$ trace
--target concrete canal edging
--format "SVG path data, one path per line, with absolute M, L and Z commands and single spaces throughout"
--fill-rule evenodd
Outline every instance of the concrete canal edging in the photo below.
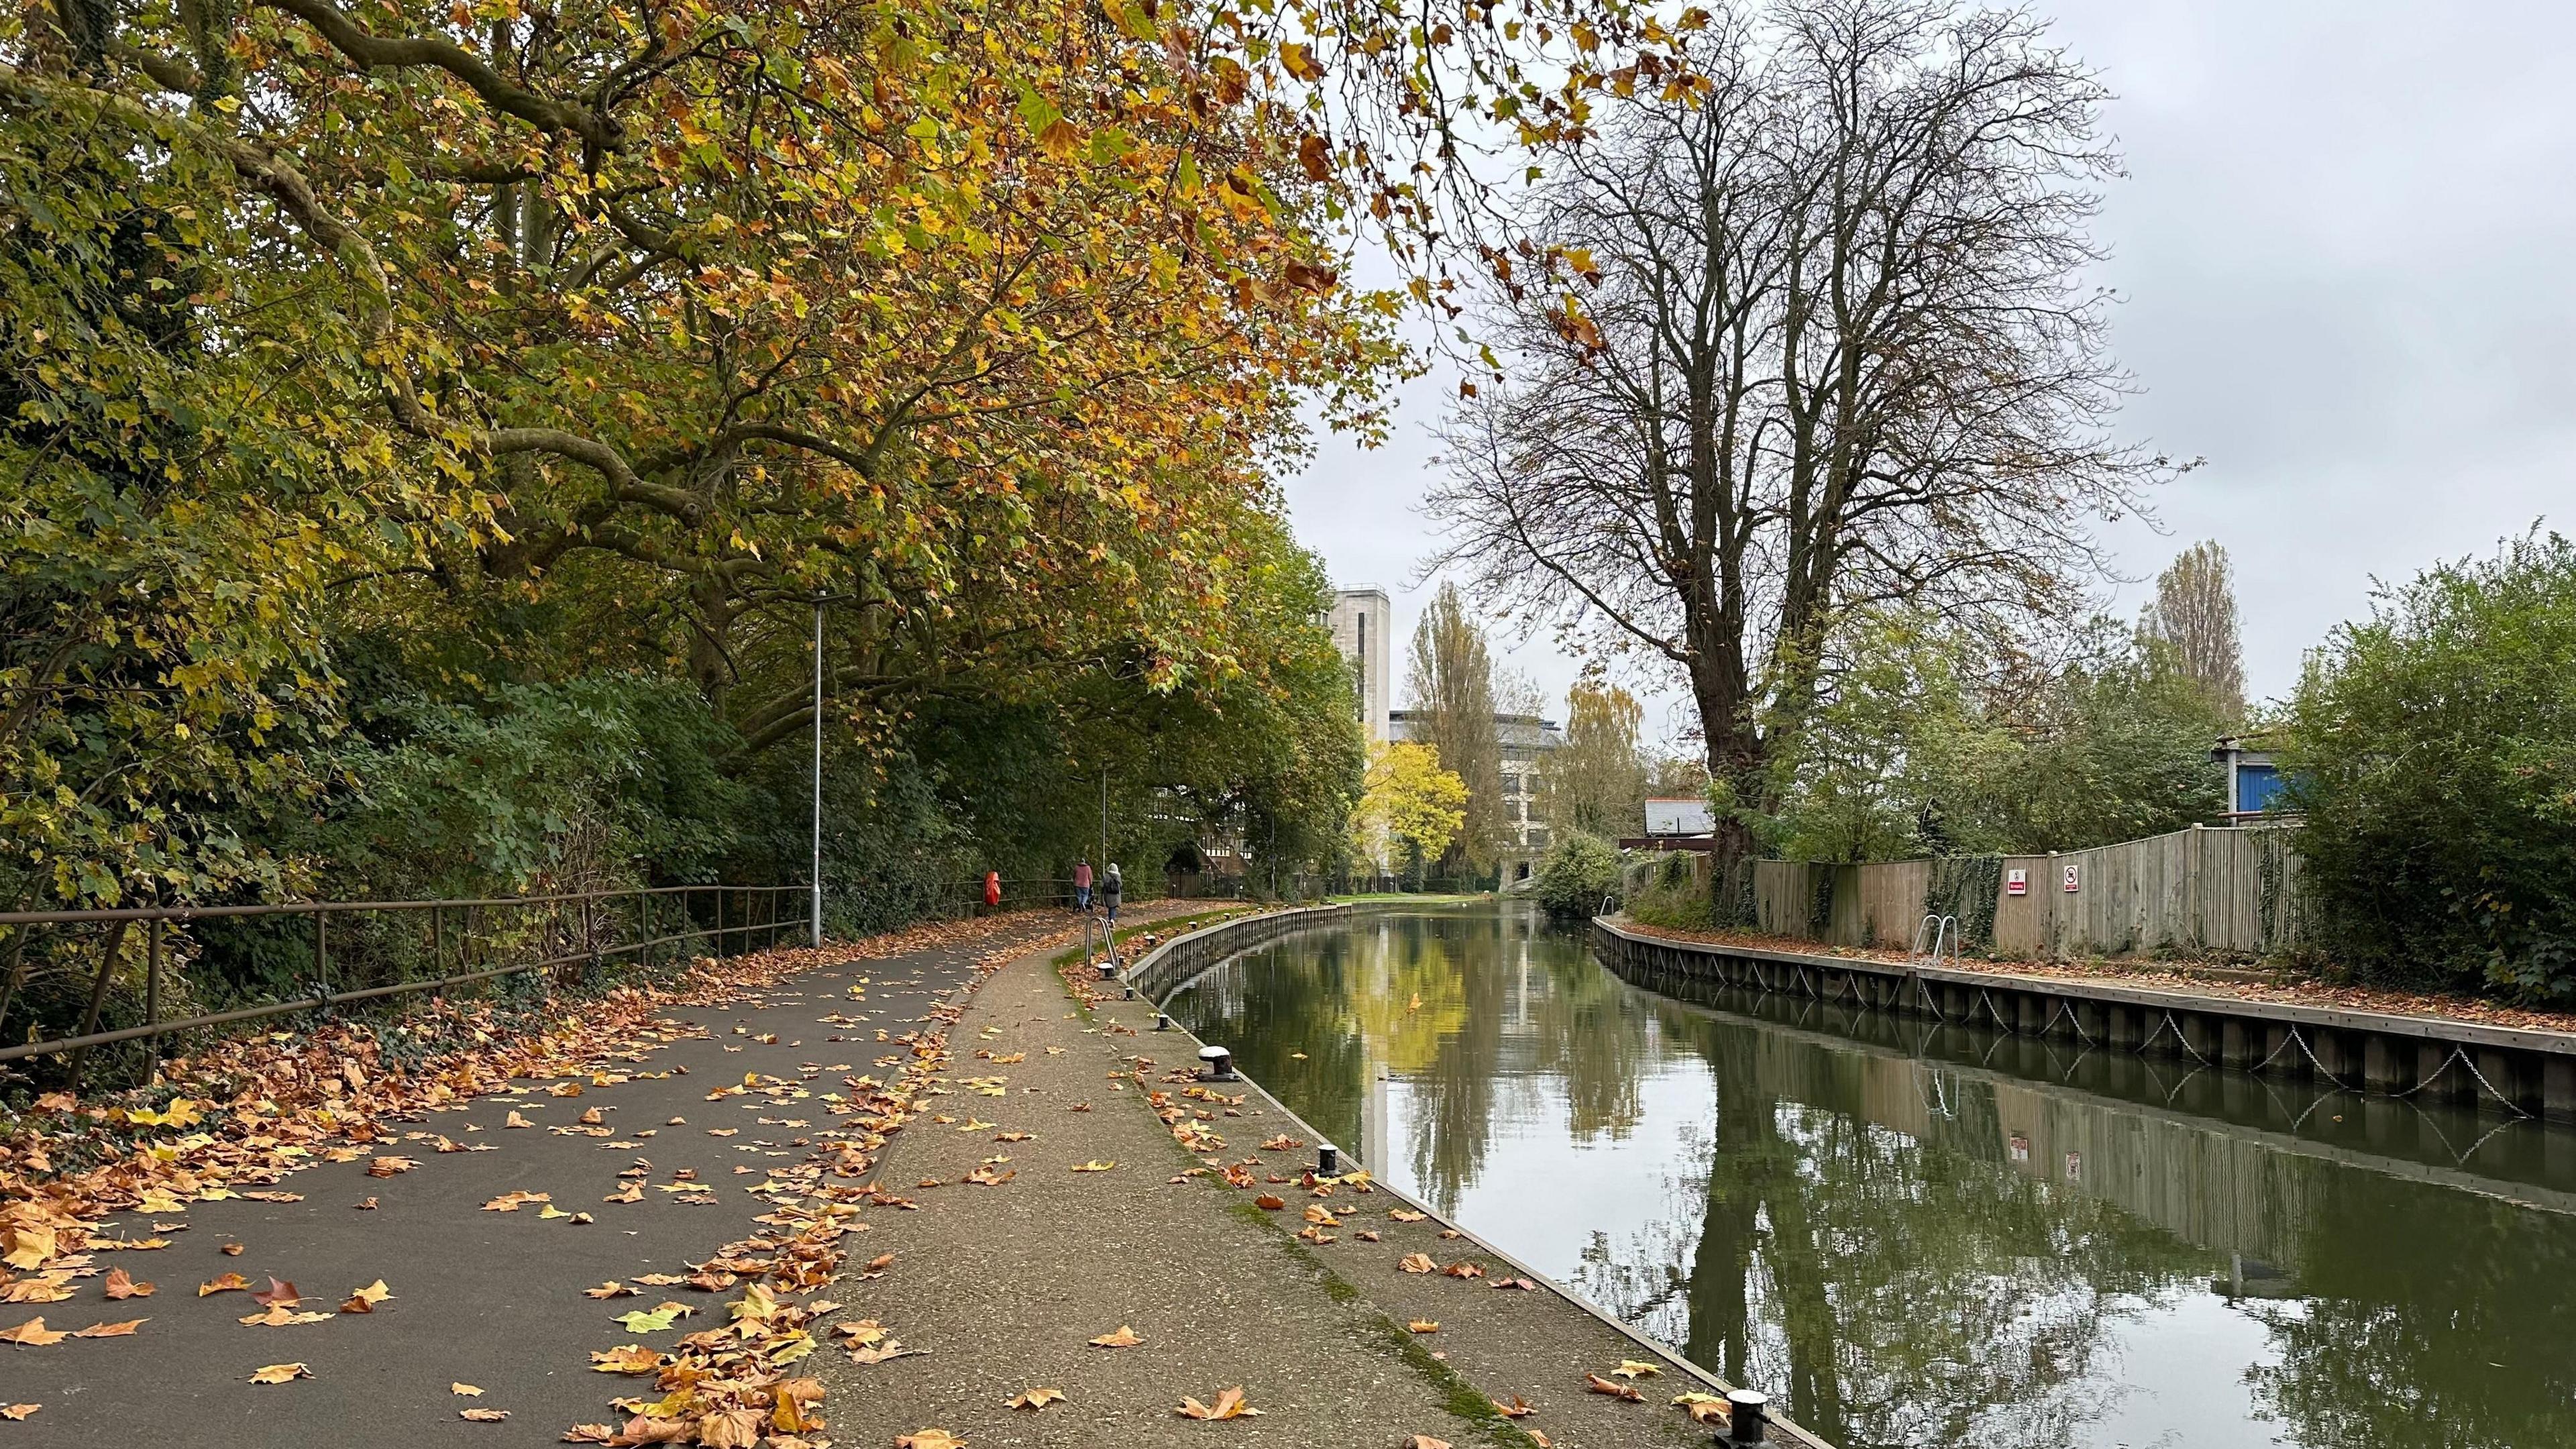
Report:
M 2324 1081 L 2351 1091 L 2465 1103 L 2490 1101 L 2515 1114 L 2576 1123 L 2576 1034 L 1922 964 L 1907 964 L 1678 939 L 1642 932 L 1612 916 L 1592 921 L 1594 951 L 1618 976 L 1651 989 L 1660 981 L 1707 983 L 1848 1004 L 1964 1025 L 1984 1023 L 2012 1035 L 2057 1038 L 2124 1051 L 2152 1052 L 2255 1073 Z
M 1247 950 L 1291 934 L 1348 923 L 1364 911 L 1407 908 L 1404 902 L 1367 902 L 1300 908 L 1230 918 L 1164 941 L 1125 970 L 1123 982 L 1160 1011 L 1173 993 L 1204 971 Z M 1344 1166 L 1371 1170 L 1370 1185 L 1430 1219 L 1482 1254 L 1507 1266 L 1512 1274 L 1541 1284 L 1560 1300 L 1664 1360 L 1722 1397 L 1737 1387 L 1689 1359 L 1677 1349 L 1635 1328 L 1587 1297 L 1511 1255 L 1430 1204 L 1375 1177 L 1373 1169 L 1345 1147 L 1340 1149 Z M 1315 1143 L 1331 1140 L 1258 1082 L 1241 1074 L 1234 1080 Z M 1775 1405 L 1766 1420 L 1767 1442 L 1807 1449 L 1835 1448 L 1782 1416 Z M 1201 1046 L 1208 1046 L 1175 1020 L 1168 1032 Z

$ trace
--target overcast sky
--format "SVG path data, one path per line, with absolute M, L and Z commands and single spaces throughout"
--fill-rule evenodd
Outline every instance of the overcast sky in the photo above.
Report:
M 2576 101 L 2576 5 L 2493 0 L 2458 6 L 2375 0 L 2062 0 L 2037 7 L 2117 94 L 2105 117 L 2125 152 L 2127 176 L 2110 184 L 2096 234 L 2113 252 L 2099 279 L 2119 292 L 2113 347 L 2142 390 L 2125 413 L 2125 434 L 2206 466 L 2160 493 L 2160 533 L 2133 521 L 2105 530 L 2125 575 L 2147 580 L 2182 546 L 2205 537 L 2225 544 L 2237 566 L 2250 692 L 2273 697 L 2294 685 L 2301 656 L 2340 621 L 2365 615 L 2372 578 L 2402 580 L 2436 559 L 2483 552 L 2537 520 L 2576 529 Z M 1330 437 L 1287 491 L 1298 533 L 1345 582 L 1379 583 L 1395 593 L 1402 630 L 1429 589 L 1409 586 L 1434 533 L 1419 507 L 1434 446 L 1425 432 L 1455 381 L 1431 377 L 1408 390 L 1391 445 L 1371 453 Z M 1560 703 L 1576 667 L 1541 640 L 1509 652 Z M 1666 733 L 1685 722 L 1669 686 L 1648 721 Z M 2133 614 L 2147 586 L 2120 586 L 2116 607 Z

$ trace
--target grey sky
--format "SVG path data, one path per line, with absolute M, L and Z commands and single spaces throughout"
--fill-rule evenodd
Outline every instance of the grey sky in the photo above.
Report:
M 2340 621 L 2365 614 L 2371 578 L 2401 580 L 2435 559 L 2482 552 L 2536 520 L 2576 528 L 2576 109 L 2564 89 L 2576 63 L 2576 6 L 2487 0 L 2454 7 L 2367 0 L 2294 5 L 2238 0 L 2058 0 L 2054 32 L 2118 93 L 2105 118 L 2125 151 L 2128 176 L 2111 184 L 2096 234 L 2114 252 L 2099 280 L 2120 292 L 2113 343 L 2142 391 L 2126 410 L 2126 434 L 2207 466 L 2161 493 L 2162 535 L 2134 521 L 2105 529 L 2124 574 L 2147 579 L 2179 548 L 2204 536 L 2224 543 L 2238 566 L 2250 690 L 2278 696 L 2295 683 L 2301 655 Z M 1424 591 L 1404 587 L 1434 537 L 1418 506 L 1433 445 L 1425 431 L 1455 381 L 1434 376 L 1408 389 L 1393 443 L 1372 454 L 1330 438 L 1288 493 L 1299 535 L 1345 580 L 1387 585 L 1406 630 Z M 1559 700 L 1575 669 L 1542 639 L 1510 653 Z M 1669 684 L 1649 728 L 1682 724 Z M 2146 589 L 2121 587 L 2116 607 L 2131 614 Z

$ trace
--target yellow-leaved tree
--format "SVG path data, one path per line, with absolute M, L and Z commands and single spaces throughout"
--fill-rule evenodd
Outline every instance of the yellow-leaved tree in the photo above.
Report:
M 1447 849 L 1464 824 L 1469 789 L 1457 774 L 1442 767 L 1436 749 L 1426 743 L 1398 742 L 1375 748 L 1367 770 L 1363 794 L 1353 816 L 1354 852 L 1384 872 L 1403 871 L 1419 882 L 1427 866 Z

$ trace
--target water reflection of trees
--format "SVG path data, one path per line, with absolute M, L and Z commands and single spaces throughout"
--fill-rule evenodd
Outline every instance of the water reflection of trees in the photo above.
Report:
M 1195 991 L 1186 1018 L 1223 1036 L 1253 1072 L 1341 1141 L 1359 1142 L 1374 1072 L 1389 1071 L 1409 1100 L 1396 1150 L 1427 1197 L 1451 1210 L 1490 1168 L 1498 1128 L 1556 1104 L 1574 1141 L 1623 1140 L 1647 1126 L 1641 1088 L 1655 1079 L 1703 1078 L 1707 1103 L 1660 1158 L 1689 1165 L 1671 1176 L 1664 1210 L 1620 1240 L 1599 1232 L 1583 1250 L 1576 1286 L 1723 1373 L 1774 1391 L 1790 1414 L 1844 1448 L 1965 1443 L 2043 1449 L 2082 1444 L 2118 1385 L 2122 1325 L 2223 1273 L 2221 1219 L 2246 1238 L 2280 1244 L 2286 1299 L 2239 1304 L 2267 1326 L 2277 1362 L 2248 1371 L 2253 1394 L 2284 1442 L 2310 1449 L 2362 1449 L 2424 1405 L 2430 1422 L 2406 1442 L 2461 1449 L 2576 1442 L 2576 1219 L 2329 1158 L 2281 1152 L 2197 1119 L 2147 1120 L 2121 1103 L 1697 1013 L 1627 987 L 1593 964 L 1579 941 L 1512 915 L 1377 920 L 1348 935 L 1304 938 L 1223 969 Z M 2081 1145 L 2089 1167 L 2081 1189 L 2059 1182 L 2054 1150 Z M 2009 1160 L 2026 1133 L 2042 1147 L 2034 1164 Z

